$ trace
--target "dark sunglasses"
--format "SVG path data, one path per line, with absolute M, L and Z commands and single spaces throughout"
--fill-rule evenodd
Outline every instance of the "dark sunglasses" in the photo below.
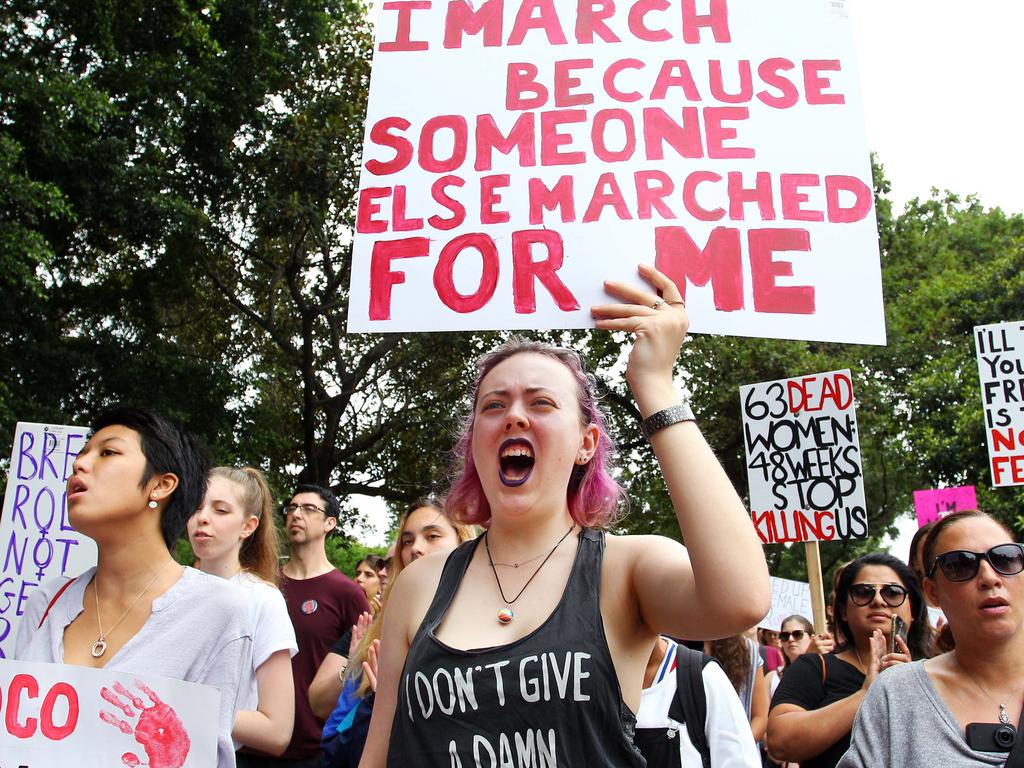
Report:
M 781 642 L 788 642 L 790 638 L 799 643 L 805 636 L 809 636 L 809 633 L 801 629 L 791 631 L 784 631 L 779 633 L 779 638 Z
M 1008 543 L 993 547 L 986 552 L 975 552 L 964 550 L 954 550 L 935 556 L 927 575 L 932 577 L 937 566 L 948 580 L 954 582 L 966 581 L 975 577 L 979 570 L 981 561 L 985 559 L 997 573 L 1004 575 L 1015 575 L 1024 571 L 1024 545 L 1017 543 Z
M 868 606 L 874 599 L 876 594 L 880 594 L 884 602 L 891 607 L 898 607 L 904 603 L 908 594 L 905 588 L 897 584 L 879 584 L 857 583 L 852 585 L 849 590 L 849 596 L 854 605 L 861 606 Z

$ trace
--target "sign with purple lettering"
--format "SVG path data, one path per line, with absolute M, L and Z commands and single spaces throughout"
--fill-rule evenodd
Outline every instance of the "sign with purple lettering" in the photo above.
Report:
M 992 483 L 996 488 L 1024 485 L 1024 323 L 1019 321 L 980 326 L 974 328 Z
M 67 515 L 66 482 L 73 470 L 72 463 L 88 439 L 88 430 L 81 427 L 18 422 L 16 429 L 0 524 L 0 658 L 10 658 L 13 652 L 19 618 L 33 589 L 47 579 L 62 575 L 75 576 L 97 563 L 96 543 L 72 529 Z
M 849 369 L 744 386 L 740 388 L 743 417 L 744 441 L 753 522 L 763 543 L 780 543 L 865 538 L 868 532 L 866 506 L 852 380 Z
M 640 284 L 636 265 L 650 262 L 674 280 L 686 300 L 693 332 L 884 345 L 885 323 L 870 161 L 847 0 L 591 0 L 397 0 L 380 2 L 352 248 L 348 327 L 351 333 L 593 327 L 590 307 L 608 301 L 604 279 Z
M 953 513 L 968 510 L 977 510 L 976 490 L 974 486 L 957 487 L 914 491 L 913 496 L 918 523 L 920 527 Z

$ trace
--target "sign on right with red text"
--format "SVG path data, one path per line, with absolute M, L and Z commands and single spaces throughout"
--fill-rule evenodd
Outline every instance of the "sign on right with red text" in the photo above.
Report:
M 994 488 L 1024 485 L 1024 322 L 1019 321 L 979 326 L 974 329 L 992 482 Z
M 849 369 L 743 386 L 740 390 L 743 416 L 744 442 L 753 522 L 763 543 L 778 543 L 866 538 L 868 532 L 866 507 L 852 379 Z

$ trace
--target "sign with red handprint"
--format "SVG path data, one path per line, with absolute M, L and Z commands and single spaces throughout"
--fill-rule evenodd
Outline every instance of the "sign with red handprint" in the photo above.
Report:
M 103 768 L 203 768 L 216 765 L 219 692 L 213 687 L 153 676 L 115 670 L 97 670 L 68 665 L 0 661 L 0 754 L 15 765 L 36 768 L 63 765 Z

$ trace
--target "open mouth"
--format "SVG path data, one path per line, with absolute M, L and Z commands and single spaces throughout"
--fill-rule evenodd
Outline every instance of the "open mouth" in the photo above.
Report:
M 532 446 L 527 440 L 520 438 L 513 438 L 502 443 L 499 453 L 499 477 L 502 483 L 510 488 L 522 485 L 531 475 L 534 464 L 534 454 Z
M 67 486 L 67 494 L 69 497 L 85 491 L 86 487 L 83 481 L 76 476 L 72 476 L 69 480 Z

